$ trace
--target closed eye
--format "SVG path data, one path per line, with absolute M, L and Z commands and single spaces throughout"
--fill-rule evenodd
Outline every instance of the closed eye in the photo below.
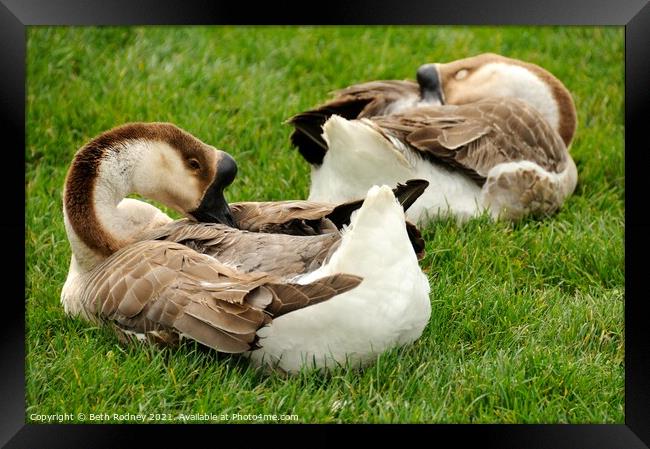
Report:
M 197 159 L 192 158 L 190 159 L 189 159 L 188 163 L 191 169 L 196 170 L 200 170 L 201 167 L 200 164 Z
M 457 80 L 461 80 L 467 77 L 468 74 L 468 70 L 466 69 L 460 69 L 455 75 L 455 79 Z

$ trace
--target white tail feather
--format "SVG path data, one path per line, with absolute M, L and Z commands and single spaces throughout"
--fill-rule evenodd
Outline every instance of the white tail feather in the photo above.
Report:
M 394 142 L 387 138 L 374 128 L 371 123 L 365 120 L 348 120 L 333 114 L 323 126 L 323 139 L 327 142 L 328 150 L 324 157 L 323 164 L 312 169 L 312 181 L 310 191 L 310 198 L 322 201 L 341 202 L 356 199 L 367 192 L 368 186 L 385 184 L 392 186 L 411 178 L 414 155 L 405 148 L 397 148 Z
M 406 260 L 411 264 L 417 265 L 417 259 L 410 242 L 405 225 L 405 215 L 402 207 L 395 197 L 390 187 L 385 186 L 373 186 L 368 192 L 361 208 L 353 213 L 350 225 L 345 229 L 340 247 L 332 256 L 328 263 L 316 271 L 301 279 L 300 282 L 310 282 L 315 279 L 335 273 L 342 272 L 367 277 L 387 269 Z
M 323 132 L 322 136 L 328 146 L 328 152 L 326 156 L 331 153 L 331 158 L 339 155 L 347 160 L 351 158 L 359 159 L 365 164 L 379 164 L 383 162 L 398 163 L 403 167 L 409 169 L 413 168 L 413 162 L 405 146 L 397 140 L 386 136 L 376 129 L 372 122 L 366 119 L 356 120 L 347 120 L 337 115 L 332 115 L 323 126 Z
M 287 314 L 274 320 L 272 324 L 258 331 L 260 349 L 252 352 L 250 357 L 257 363 L 276 362 L 282 370 L 293 372 L 313 361 L 317 367 L 334 366 L 341 364 L 364 365 L 389 348 L 412 342 L 420 336 L 430 316 L 429 284 L 426 276 L 421 270 L 406 231 L 403 210 L 389 186 L 374 186 L 368 192 L 361 208 L 353 214 L 350 225 L 344 232 L 340 246 L 327 264 L 301 279 L 299 283 L 306 283 L 333 273 L 342 272 L 362 276 L 363 280 L 359 286 L 322 303 Z

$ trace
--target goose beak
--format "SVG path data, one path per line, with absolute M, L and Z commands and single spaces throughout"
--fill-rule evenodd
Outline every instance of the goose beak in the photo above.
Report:
M 189 215 L 200 222 L 217 223 L 224 224 L 231 227 L 236 227 L 235 221 L 223 193 L 225 188 L 231 184 L 235 178 L 237 173 L 237 166 L 235 161 L 231 156 L 222 151 L 222 156 L 218 159 L 215 178 L 213 182 L 206 191 L 197 209 L 189 212 Z
M 431 63 L 422 65 L 417 71 L 416 77 L 420 88 L 420 92 L 422 100 L 435 105 L 444 105 L 444 99 L 437 64 Z

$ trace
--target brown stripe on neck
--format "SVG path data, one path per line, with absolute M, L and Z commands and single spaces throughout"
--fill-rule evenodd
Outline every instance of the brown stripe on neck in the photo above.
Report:
M 68 219 L 73 229 L 80 239 L 90 248 L 105 256 L 112 254 L 128 243 L 117 240 L 99 221 L 94 201 L 94 194 L 101 161 L 108 153 L 120 151 L 129 141 L 140 140 L 165 141 L 175 148 L 196 148 L 204 144 L 190 134 L 169 123 L 130 123 L 110 130 L 96 137 L 85 145 L 77 152 L 66 177 L 64 196 L 64 205 Z
M 119 242 L 105 230 L 99 221 L 95 208 L 94 199 L 95 186 L 101 160 L 110 149 L 102 145 L 95 139 L 78 151 L 68 171 L 66 179 L 64 195 L 64 203 L 67 217 L 73 229 L 77 235 L 89 248 L 98 252 L 104 256 L 108 256 L 120 248 Z

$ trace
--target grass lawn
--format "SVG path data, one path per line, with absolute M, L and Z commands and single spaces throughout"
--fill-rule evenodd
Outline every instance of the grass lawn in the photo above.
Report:
M 28 31 L 26 187 L 26 348 L 27 422 L 36 421 L 32 414 L 89 413 L 121 414 L 128 413 L 247 415 L 296 415 L 299 422 L 624 423 L 624 123 L 624 32 L 622 27 L 417 27 L 178 27 L 100 28 L 32 27 Z M 451 60 L 488 51 L 535 62 L 552 71 L 573 93 L 580 121 L 571 152 L 579 169 L 579 186 L 558 215 L 545 221 L 530 220 L 514 225 L 477 219 L 460 228 L 445 220 L 423 228 L 428 253 L 422 264 L 431 282 L 432 317 L 422 337 L 414 345 L 384 353 L 377 363 L 362 371 L 340 369 L 328 375 L 305 373 L 290 379 L 260 373 L 237 357 L 221 356 L 191 344 L 173 350 L 142 346 L 121 346 L 111 332 L 65 316 L 58 298 L 68 270 L 70 251 L 63 226 L 61 192 L 67 167 L 77 149 L 96 134 L 127 121 L 171 121 L 236 158 L 240 175 L 226 193 L 229 201 L 300 199 L 308 195 L 309 167 L 289 144 L 290 129 L 283 120 L 326 99 L 328 91 L 371 79 L 412 79 L 420 63 Z

